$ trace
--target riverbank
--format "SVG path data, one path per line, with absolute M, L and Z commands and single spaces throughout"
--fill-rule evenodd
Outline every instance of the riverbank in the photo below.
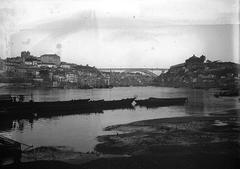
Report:
M 214 113 L 209 116 L 198 116 L 180 117 L 140 121 L 122 125 L 116 125 L 105 128 L 109 130 L 117 132 L 113 135 L 98 136 L 98 139 L 101 143 L 96 146 L 95 150 L 101 154 L 111 154 L 124 155 L 128 154 L 128 156 L 113 158 L 103 158 L 99 155 L 98 157 L 83 163 L 77 163 L 82 159 L 63 160 L 65 163 L 60 168 L 65 165 L 65 168 L 121 168 L 165 168 L 165 169 L 169 168 L 173 169 L 178 168 L 204 169 L 239 168 L 240 154 L 240 148 L 239 143 L 240 123 L 239 119 L 240 111 L 235 109 Z M 54 161 L 35 161 L 21 164 L 23 168 L 46 168 L 47 163 L 57 163 L 52 168 L 58 167 L 60 162 Z M 14 165 L 4 167 L 7 168 L 14 168 Z M 67 162 L 70 166 L 66 166 Z

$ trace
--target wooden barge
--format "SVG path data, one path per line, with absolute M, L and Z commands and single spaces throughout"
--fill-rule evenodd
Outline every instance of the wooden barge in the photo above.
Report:
M 14 160 L 15 163 L 20 162 L 22 150 L 21 152 L 21 143 L 19 143 L 13 140 L 3 136 L 0 136 L 0 166 L 2 162 L 3 163 L 5 159 L 9 159 L 10 158 Z
M 235 97 L 240 95 L 240 90 L 238 89 L 233 90 L 235 89 L 231 90 L 228 90 L 219 92 L 214 94 L 215 97 Z
M 136 104 L 137 105 L 151 108 L 152 107 L 170 106 L 175 105 L 184 105 L 188 100 L 188 99 L 184 97 L 172 98 L 157 98 L 149 97 L 151 98 L 140 100 L 135 100 Z
M 135 99 L 136 98 L 126 98 L 128 99 L 115 100 L 111 100 L 107 101 L 103 100 L 96 100 L 84 99 L 76 100 L 62 101 L 40 102 L 35 102 L 31 101 L 27 102 L 19 102 L 14 101 L 4 102 L 0 102 L 0 114 L 11 115 L 19 115 L 35 113 L 42 113 L 40 114 L 49 113 L 57 113 L 78 112 L 101 112 L 104 110 L 115 109 L 128 108 L 132 108 L 132 104 Z
M 101 104 L 101 108 L 104 110 L 114 109 L 127 108 L 133 108 L 133 105 L 132 104 L 135 99 L 136 98 L 128 98 L 124 99 L 118 100 L 113 100 L 105 101 Z

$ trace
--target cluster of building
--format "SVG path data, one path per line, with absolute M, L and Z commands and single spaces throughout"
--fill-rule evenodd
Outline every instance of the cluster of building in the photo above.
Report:
M 28 51 L 23 51 L 20 56 L 3 59 L 0 59 L 0 83 L 7 83 L 12 86 L 23 87 L 44 87 L 67 88 L 106 88 L 116 86 L 145 86 L 151 84 L 153 78 L 149 76 L 138 73 L 110 72 L 101 72 L 97 69 L 95 67 L 85 66 L 63 62 L 61 60 L 60 56 L 53 54 L 45 54 L 38 57 L 34 56 Z
M 113 86 L 125 87 L 132 86 L 147 86 L 152 84 L 153 77 L 146 75 L 142 74 L 142 73 L 118 72 L 105 72 L 101 73 L 108 79 L 109 84 L 111 84 Z
M 214 61 L 206 60 L 206 56 L 197 57 L 194 55 L 188 59 L 183 63 L 177 65 L 171 66 L 167 73 L 162 74 L 153 81 L 155 85 L 163 86 L 180 87 L 203 88 L 223 88 L 230 89 L 239 87 L 240 77 L 239 71 L 240 69 L 240 65 L 235 63 L 230 62 L 226 62 Z
M 53 54 L 45 54 L 38 57 L 31 55 L 29 51 L 22 51 L 21 56 L 8 58 L 4 60 L 0 59 L 0 70 L 1 82 L 9 83 L 13 83 L 20 82 L 23 84 L 34 87 L 62 87 L 64 88 L 69 87 L 84 88 L 99 87 L 106 86 L 108 79 L 104 78 L 101 74 L 97 69 L 93 67 L 74 64 L 63 62 L 62 63 L 59 55 Z

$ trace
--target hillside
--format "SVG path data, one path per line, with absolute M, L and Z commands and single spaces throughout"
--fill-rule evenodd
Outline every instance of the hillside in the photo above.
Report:
M 219 88 L 230 89 L 235 88 L 239 86 L 239 79 L 240 79 L 239 75 L 240 65 L 235 63 L 229 62 L 212 61 L 206 60 L 206 56 L 197 57 L 194 55 L 187 60 L 186 59 L 184 63 L 172 66 L 170 68 L 167 72 L 162 74 L 155 79 L 154 80 L 154 85 L 160 86 L 177 87 L 203 88 Z

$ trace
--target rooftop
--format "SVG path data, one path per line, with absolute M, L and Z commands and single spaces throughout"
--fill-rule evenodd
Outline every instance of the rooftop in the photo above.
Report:
M 59 58 L 61 57 L 56 54 L 44 54 L 39 57 L 42 57 L 49 56 L 54 57 L 58 57 Z

